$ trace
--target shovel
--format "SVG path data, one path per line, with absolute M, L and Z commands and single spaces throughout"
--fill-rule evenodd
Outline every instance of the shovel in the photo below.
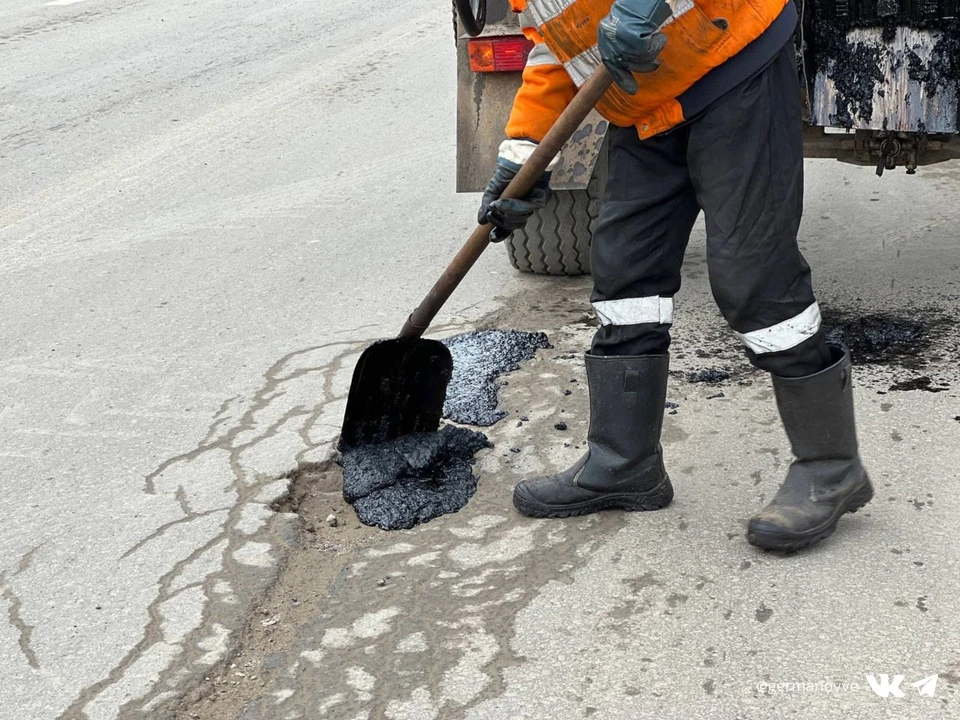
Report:
M 409 317 L 397 338 L 377 342 L 363 351 L 355 369 L 349 394 L 339 444 L 341 452 L 360 445 L 379 443 L 407 434 L 436 431 L 441 418 L 453 364 L 449 350 L 441 342 L 422 338 L 430 323 L 489 244 L 492 224 L 478 226 L 417 308 Z M 502 198 L 518 198 L 527 195 L 552 161 L 614 81 L 602 64 L 592 74 L 502 194 Z

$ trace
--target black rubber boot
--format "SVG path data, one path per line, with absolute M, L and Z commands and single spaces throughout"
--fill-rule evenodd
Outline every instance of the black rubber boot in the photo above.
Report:
M 796 458 L 774 499 L 749 522 L 748 542 L 763 549 L 789 551 L 803 548 L 832 535 L 841 516 L 848 512 L 855 512 L 872 499 L 873 489 L 859 456 L 855 425 L 850 357 L 844 348 L 830 346 L 835 362 L 830 367 L 814 375 L 798 378 L 773 377 L 773 385 L 780 414 Z
M 519 482 L 514 491 L 514 505 L 521 513 L 533 517 L 569 517 L 611 508 L 630 510 L 655 510 L 667 506 L 673 498 L 673 489 L 663 466 L 660 439 L 664 410 L 669 359 L 667 355 L 604 357 L 587 354 L 585 359 L 590 396 L 590 424 L 587 453 L 570 469 L 555 475 Z

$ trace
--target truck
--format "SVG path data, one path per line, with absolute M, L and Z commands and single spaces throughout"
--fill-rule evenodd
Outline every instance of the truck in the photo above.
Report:
M 798 3 L 797 54 L 797 89 L 803 98 L 805 156 L 875 167 L 878 175 L 900 168 L 913 175 L 922 166 L 960 158 L 958 90 L 960 83 L 960 0 L 790 0 Z M 482 192 L 495 168 L 498 149 L 531 44 L 523 35 L 508 0 L 453 0 L 458 65 L 457 122 L 457 192 Z M 505 243 L 510 263 L 519 271 L 551 275 L 578 275 L 590 273 L 590 242 L 606 177 L 605 120 L 593 112 L 562 150 L 550 184 L 554 191 L 547 205 Z

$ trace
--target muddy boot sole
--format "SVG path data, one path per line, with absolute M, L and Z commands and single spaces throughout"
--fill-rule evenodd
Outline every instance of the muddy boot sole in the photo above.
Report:
M 851 495 L 839 506 L 833 516 L 825 523 L 804 533 L 793 533 L 765 522 L 751 520 L 748 527 L 747 539 L 750 544 L 765 550 L 791 552 L 806 548 L 830 536 L 835 532 L 839 520 L 845 513 L 855 513 L 872 500 L 874 492 L 870 479 L 865 477 L 865 484 Z
M 652 511 L 661 509 L 669 505 L 673 498 L 674 492 L 669 477 L 665 476 L 663 480 L 650 490 L 643 493 L 616 493 L 604 494 L 581 502 L 562 505 L 549 505 L 538 500 L 521 484 L 515 488 L 513 496 L 514 507 L 522 514 L 534 518 L 563 518 L 590 514 L 604 510 L 617 509 L 628 511 Z

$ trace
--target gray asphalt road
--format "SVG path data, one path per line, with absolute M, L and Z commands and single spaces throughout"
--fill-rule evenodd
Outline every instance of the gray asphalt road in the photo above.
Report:
M 0 260 L 4 287 L 0 302 L 0 433 L 2 602 L 8 621 L 0 633 L 0 717 L 49 719 L 65 711 L 113 718 L 122 704 L 145 693 L 172 666 L 201 671 L 219 655 L 227 628 L 242 624 L 244 599 L 270 577 L 274 537 L 282 528 L 262 503 L 279 492 L 266 479 L 325 449 L 336 422 L 311 417 L 327 391 L 319 380 L 295 399 L 283 390 L 283 359 L 297 352 L 319 370 L 345 349 L 394 332 L 469 229 L 475 199 L 454 195 L 454 57 L 449 9 L 428 0 L 387 0 L 371 8 L 305 0 L 174 1 L 94 0 L 63 4 L 11 0 L 0 7 Z M 499 258 L 490 257 L 452 303 L 451 314 L 474 317 L 496 306 L 491 298 L 520 285 Z
M 276 585 L 260 605 L 229 665 L 212 674 L 176 715 L 179 720 L 249 720 L 323 717 L 397 720 L 598 718 L 841 719 L 960 717 L 957 592 L 960 456 L 960 261 L 955 230 L 960 197 L 960 167 L 929 168 L 916 178 L 820 162 L 807 164 L 809 193 L 803 239 L 831 334 L 842 332 L 856 353 L 855 390 L 862 452 L 877 491 L 872 504 L 842 522 L 836 536 L 792 557 L 763 553 L 745 543 L 746 522 L 775 492 L 791 458 L 777 415 L 768 378 L 750 368 L 713 304 L 708 283 L 702 226 L 697 228 L 687 256 L 675 323 L 668 400 L 678 406 L 666 416 L 662 443 L 677 498 L 663 511 L 543 522 L 520 517 L 511 507 L 511 487 L 522 478 L 566 467 L 580 455 L 589 417 L 580 355 L 594 329 L 584 322 L 586 281 L 527 287 L 486 323 L 548 332 L 553 346 L 509 376 L 500 398 L 508 418 L 487 431 L 496 446 L 478 455 L 479 490 L 464 510 L 409 531 L 360 535 L 339 495 L 340 471 L 330 466 L 300 484 L 303 533 Z M 710 369 L 730 373 L 719 385 L 689 382 L 688 374 Z M 345 521 L 331 529 L 323 520 L 332 511 Z
M 504 405 L 534 422 L 492 430 L 499 447 L 481 457 L 481 490 L 464 512 L 397 536 L 363 531 L 349 522 L 312 532 L 324 542 L 305 543 L 297 517 L 267 507 L 287 489 L 278 474 L 328 456 L 353 361 L 369 340 L 393 333 L 470 228 L 476 198 L 454 195 L 454 56 L 445 2 L 389 0 L 368 8 L 319 2 L 86 0 L 60 5 L 7 0 L 0 16 L 0 265 L 5 283 L 0 302 L 1 597 L 8 621 L 0 631 L 0 718 L 148 717 L 206 674 L 217 681 L 182 717 L 530 718 L 563 717 L 771 717 L 902 717 L 959 716 L 955 529 L 960 519 L 955 492 L 960 443 L 957 364 L 959 170 L 942 166 L 912 178 L 811 161 L 804 239 L 824 302 L 844 313 L 921 319 L 933 330 L 921 363 L 895 362 L 864 369 L 859 397 L 864 447 L 879 490 L 877 500 L 828 545 L 792 561 L 756 554 L 742 542 L 742 522 L 775 488 L 788 453 L 763 378 L 750 374 L 710 304 L 700 236 L 691 247 L 678 317 L 678 369 L 720 364 L 735 373 L 723 394 L 675 379 L 670 396 L 681 403 L 664 436 L 679 500 L 665 513 L 555 524 L 524 522 L 508 506 L 512 481 L 571 461 L 584 428 L 584 395 L 565 400 L 554 384 L 580 372 L 575 360 L 543 356 L 512 379 Z M 587 287 L 514 275 L 498 249 L 484 259 L 453 302 L 439 331 L 452 333 L 497 310 L 502 325 L 547 330 L 560 350 L 576 353 L 591 332 L 581 324 Z M 879 674 L 904 674 L 908 698 L 879 699 L 864 683 Z M 859 690 L 758 690 L 756 682 L 859 683 Z M 337 499 L 335 468 L 313 498 L 319 525 Z M 253 599 L 273 582 L 283 557 L 291 561 L 245 633 Z M 925 376 L 944 392 L 890 391 L 891 385 Z M 937 697 L 922 697 L 908 683 L 938 672 Z M 562 411 L 571 417 L 568 439 L 551 430 Z M 235 667 L 213 667 L 239 641 Z

